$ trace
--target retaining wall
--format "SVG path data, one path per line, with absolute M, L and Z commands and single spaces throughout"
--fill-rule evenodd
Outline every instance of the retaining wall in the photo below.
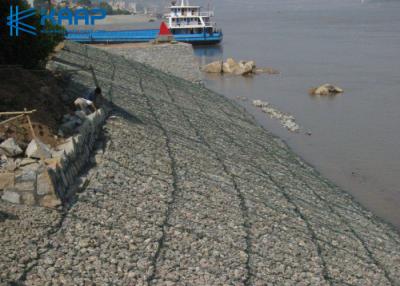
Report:
M 3 189 L 2 199 L 9 202 L 17 204 L 36 205 L 53 208 L 58 206 L 67 201 L 72 194 L 72 187 L 76 182 L 76 178 L 88 162 L 97 138 L 102 129 L 107 113 L 105 109 L 100 109 L 96 112 L 88 115 L 79 128 L 77 134 L 67 139 L 65 143 L 56 148 L 51 159 L 37 160 L 26 158 L 21 161 L 19 168 L 12 172 L 4 173 L 0 174 L 0 189 Z

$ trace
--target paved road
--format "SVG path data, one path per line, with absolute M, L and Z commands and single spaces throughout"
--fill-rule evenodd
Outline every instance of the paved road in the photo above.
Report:
M 4 285 L 11 281 L 28 285 L 387 285 L 400 285 L 400 237 L 392 228 L 380 221 L 352 200 L 350 196 L 319 176 L 317 172 L 305 164 L 277 139 L 261 128 L 240 108 L 223 97 L 203 88 L 136 63 L 93 49 L 85 49 L 77 45 L 68 45 L 53 65 L 70 72 L 75 83 L 75 90 L 92 84 L 91 73 L 85 70 L 91 63 L 95 68 L 96 76 L 106 94 L 114 102 L 114 111 L 105 128 L 106 141 L 104 153 L 91 173 L 91 182 L 68 211 L 58 212 L 38 208 L 16 207 L 1 202 L 0 243 L 0 278 Z

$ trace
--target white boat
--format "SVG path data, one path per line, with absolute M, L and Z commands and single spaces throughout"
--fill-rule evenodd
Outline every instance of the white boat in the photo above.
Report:
M 221 42 L 223 38 L 223 34 L 221 30 L 218 30 L 215 22 L 213 22 L 214 15 L 214 11 L 203 11 L 201 6 L 190 5 L 188 0 L 180 0 L 180 4 L 175 0 L 173 0 L 170 7 L 168 7 L 169 12 L 165 16 L 168 28 L 178 41 L 187 42 L 194 44 L 216 44 Z

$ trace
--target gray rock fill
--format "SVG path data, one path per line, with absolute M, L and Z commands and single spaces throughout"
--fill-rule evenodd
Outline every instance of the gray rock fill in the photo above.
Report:
M 250 115 L 227 99 L 206 89 L 167 75 L 151 68 L 95 49 L 69 43 L 58 56 L 63 62 L 61 66 L 55 61 L 52 66 L 66 68 L 68 63 L 76 69 L 83 62 L 96 66 L 96 77 L 106 94 L 113 99 L 115 117 L 105 126 L 108 138 L 102 160 L 93 172 L 89 185 L 69 211 L 64 214 L 38 208 L 14 208 L 5 203 L 0 203 L 0 210 L 18 216 L 18 222 L 7 220 L 0 225 L 0 251 L 1 283 L 16 281 L 28 285 L 41 285 L 49 281 L 56 285 L 66 284 L 81 285 L 92 283 L 100 285 L 395 285 L 399 283 L 400 238 L 397 232 L 357 204 L 351 197 L 323 178 L 288 149 L 283 143 L 256 124 Z M 90 86 L 94 80 L 82 65 L 82 70 L 73 73 L 73 84 Z

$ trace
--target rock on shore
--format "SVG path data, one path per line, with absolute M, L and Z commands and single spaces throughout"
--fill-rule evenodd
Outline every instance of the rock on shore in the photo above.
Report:
M 246 75 L 266 73 L 269 74 L 277 74 L 281 73 L 278 70 L 270 68 L 257 68 L 255 61 L 241 61 L 237 62 L 232 58 L 228 58 L 225 62 L 221 61 L 215 61 L 208 64 L 203 67 L 201 71 L 208 73 L 221 73 L 239 75 L 246 76 Z
M 269 104 L 268 102 L 259 100 L 254 100 L 253 103 L 254 106 L 260 108 L 264 113 L 268 114 L 271 118 L 276 119 L 278 119 L 282 126 L 284 127 L 291 132 L 297 132 L 300 130 L 300 126 L 296 123 L 295 117 L 291 115 L 280 111 L 274 107 Z
M 210 63 L 206 65 L 202 68 L 202 72 L 203 71 L 207 73 L 221 73 L 222 71 L 222 61 L 217 61 Z
M 329 95 L 335 95 L 344 93 L 344 90 L 334 85 L 330 84 L 325 84 L 318 87 L 314 88 L 311 89 L 310 92 L 311 95 L 320 95 L 324 96 Z
M 400 281 L 400 238 L 397 232 L 359 205 L 347 194 L 322 177 L 288 149 L 286 145 L 259 126 L 243 109 L 224 97 L 200 86 L 164 73 L 142 64 L 89 47 L 68 43 L 52 63 L 60 70 L 74 70 L 70 74 L 77 87 L 93 85 L 93 75 L 85 66 L 93 64 L 96 77 L 105 94 L 113 101 L 113 117 L 108 120 L 105 129 L 104 153 L 90 173 L 89 183 L 71 207 L 62 212 L 40 208 L 18 207 L 0 201 L 0 285 L 238 285 L 397 285 Z

